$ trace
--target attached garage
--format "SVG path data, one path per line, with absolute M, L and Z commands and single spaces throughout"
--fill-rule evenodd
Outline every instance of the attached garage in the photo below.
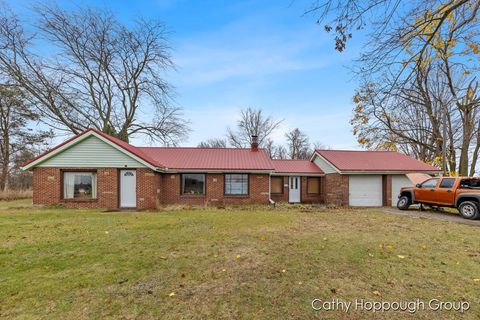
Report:
M 381 175 L 349 175 L 349 206 L 382 206 L 383 202 L 383 184 Z
M 392 202 L 392 206 L 396 206 L 397 200 L 398 200 L 398 196 L 400 193 L 400 189 L 403 187 L 408 187 L 413 186 L 413 184 L 409 178 L 405 175 L 404 174 L 400 174 L 398 175 L 392 175 L 392 197 L 391 195 Z
M 389 202 L 385 202 L 386 193 L 384 197 L 384 192 L 389 189 L 385 187 L 385 183 L 386 175 L 349 175 L 349 206 L 381 206 Z M 394 174 L 390 175 L 391 179 L 391 205 L 395 207 L 401 188 L 412 186 L 414 185 L 405 174 Z
M 325 172 L 325 203 L 330 204 L 363 207 L 395 206 L 401 188 L 413 185 L 411 174 L 426 176 L 440 173 L 439 169 L 408 156 L 394 151 L 368 151 L 346 150 L 316 150 L 311 160 Z

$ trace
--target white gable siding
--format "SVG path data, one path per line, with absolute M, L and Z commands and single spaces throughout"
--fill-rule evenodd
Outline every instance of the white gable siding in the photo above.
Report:
M 338 173 L 337 172 L 334 167 L 327 162 L 325 160 L 318 156 L 315 156 L 314 163 L 323 170 L 325 174 L 336 173 Z
M 413 186 L 413 184 L 407 176 L 402 174 L 403 175 L 392 175 L 392 206 L 396 206 L 400 192 L 401 187 L 409 187 Z
M 125 168 L 123 167 L 136 168 L 144 167 L 146 166 L 111 146 L 96 137 L 92 136 L 74 145 L 68 149 L 39 164 L 38 167 L 76 167 L 83 168 L 108 167 Z

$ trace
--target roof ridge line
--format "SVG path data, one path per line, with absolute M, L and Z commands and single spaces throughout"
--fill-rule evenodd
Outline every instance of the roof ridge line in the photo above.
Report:
M 310 160 L 306 159 L 270 159 L 273 161 L 306 161 L 311 162 Z
M 353 150 L 335 149 L 317 149 L 315 150 L 316 152 L 321 151 L 327 151 L 344 152 L 392 152 L 396 153 L 403 154 L 403 153 L 397 151 L 391 150 Z
M 221 147 L 211 147 L 213 148 L 205 147 L 170 147 L 150 146 L 135 146 L 133 147 L 140 148 L 145 148 L 168 149 L 186 149 L 205 150 L 215 149 L 220 150 L 251 150 L 251 148 L 243 148 L 227 147 L 225 148 Z M 258 150 L 262 150 L 264 151 L 267 149 L 263 148 L 258 148 Z

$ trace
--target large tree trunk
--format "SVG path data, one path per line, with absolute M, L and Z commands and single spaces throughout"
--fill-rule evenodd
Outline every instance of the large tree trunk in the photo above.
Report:
M 7 129 L 3 134 L 2 159 L 3 159 L 1 171 L 1 181 L 2 183 L 1 187 L 3 191 L 7 191 L 9 188 L 9 174 L 10 152 L 10 139 L 9 134 Z
M 472 155 L 472 160 L 470 168 L 470 176 L 474 176 L 475 175 L 476 165 L 477 162 L 480 149 L 480 121 L 478 121 L 477 130 L 477 134 L 475 148 Z
M 2 173 L 3 191 L 5 192 L 9 190 L 9 180 L 8 167 L 8 163 L 4 163 L 2 166 Z
M 452 125 L 451 113 L 450 108 L 446 115 L 447 115 L 448 131 L 448 138 L 447 157 L 449 172 L 449 174 L 456 172 L 456 156 L 454 138 L 454 131 Z
M 453 144 L 452 143 L 449 149 L 449 155 L 448 159 L 449 165 L 449 170 L 450 174 L 457 172 L 457 171 L 456 152 Z
M 468 144 L 466 147 L 463 142 L 462 145 L 462 147 L 460 155 L 459 172 L 458 172 L 460 176 L 467 176 L 468 174 Z
M 470 139 L 468 139 L 467 132 L 467 128 L 464 127 L 464 132 L 462 137 L 462 141 L 460 153 L 459 168 L 458 172 L 460 176 L 467 176 L 468 174 L 468 161 L 469 155 L 468 153 L 469 149 L 469 145 Z
M 467 106 L 463 106 L 459 109 L 463 111 L 463 131 L 461 147 L 460 153 L 459 168 L 459 176 L 467 176 L 469 173 L 469 149 L 473 131 L 472 115 L 473 111 L 471 107 Z
M 478 159 L 478 154 L 480 150 L 480 144 L 477 142 L 472 158 L 472 163 L 471 163 L 469 176 L 474 176 L 475 174 L 476 167 L 476 163 Z

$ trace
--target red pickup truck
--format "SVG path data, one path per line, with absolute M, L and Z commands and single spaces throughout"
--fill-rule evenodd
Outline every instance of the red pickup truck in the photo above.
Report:
M 468 219 L 480 219 L 480 177 L 434 177 L 412 187 L 406 187 L 401 189 L 397 205 L 398 209 L 403 210 L 407 210 L 411 204 L 422 204 L 439 207 L 453 207 L 457 208 L 463 218 Z

